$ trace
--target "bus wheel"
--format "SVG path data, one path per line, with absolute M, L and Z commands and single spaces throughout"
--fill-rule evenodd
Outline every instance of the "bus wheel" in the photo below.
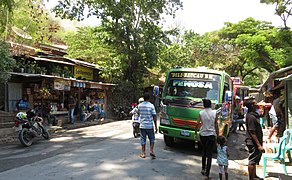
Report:
M 174 145 L 174 139 L 175 138 L 171 137 L 164 135 L 164 141 L 166 145 L 171 147 L 172 146 Z

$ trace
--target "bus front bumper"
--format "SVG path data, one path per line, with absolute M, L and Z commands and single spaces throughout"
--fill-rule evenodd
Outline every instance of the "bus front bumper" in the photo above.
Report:
M 195 141 L 199 141 L 199 132 L 194 130 L 188 130 L 172 127 L 171 127 L 160 125 L 159 127 L 159 131 L 160 133 L 165 135 L 166 136 L 174 137 L 175 138 L 186 139 Z

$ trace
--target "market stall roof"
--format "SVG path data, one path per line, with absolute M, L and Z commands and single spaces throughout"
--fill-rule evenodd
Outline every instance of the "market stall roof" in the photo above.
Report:
M 84 61 L 75 59 L 67 58 L 68 57 L 64 58 L 73 62 L 78 65 L 82 65 L 85 66 L 92 68 L 94 68 L 100 70 L 102 69 L 98 68 L 96 64 L 94 64 Z
M 66 50 L 68 47 L 64 45 L 58 45 L 54 44 L 54 45 L 43 44 L 39 44 L 39 47 L 43 50 L 50 53 L 51 54 L 59 55 L 63 56 L 67 54 L 66 51 Z
M 37 57 L 35 56 L 30 56 L 28 57 L 32 58 L 37 61 L 41 61 L 52 62 L 56 63 L 69 65 L 73 66 L 76 64 L 68 62 L 59 60 L 52 58 Z
M 43 77 L 48 78 L 61 79 L 69 81 L 85 83 L 98 85 L 107 86 L 112 86 L 116 85 L 116 84 L 100 82 L 89 81 L 85 80 L 81 80 L 74 78 L 68 78 L 57 76 L 50 75 L 38 74 L 22 73 L 15 72 L 11 72 L 12 75 L 15 75 L 27 77 Z
M 32 55 L 28 57 L 35 59 L 37 61 L 44 61 L 57 63 L 69 65 L 73 66 L 75 65 L 79 65 L 95 69 L 101 70 L 101 69 L 97 67 L 97 65 L 80 60 L 73 59 L 65 57 L 59 56 L 49 55 L 51 56 L 46 55 L 34 56 L 36 55 Z
M 285 77 L 284 77 L 277 79 L 281 81 L 284 80 L 292 80 L 292 74 L 289 75 Z
M 286 75 L 292 74 L 292 66 L 287 66 L 289 67 L 282 68 L 278 70 L 271 73 L 268 78 L 263 84 L 260 89 L 260 91 L 266 91 L 271 89 L 274 87 L 268 87 L 268 88 L 266 87 L 270 84 L 274 84 L 272 83 L 275 79 L 276 80 L 282 81 L 282 78 L 288 76 Z

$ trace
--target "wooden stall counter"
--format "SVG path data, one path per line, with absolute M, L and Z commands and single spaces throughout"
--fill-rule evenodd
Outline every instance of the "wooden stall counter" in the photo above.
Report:
M 67 123 L 68 121 L 68 111 L 52 111 L 51 114 L 52 115 L 56 116 L 57 120 L 57 125 L 61 127 L 63 123 Z

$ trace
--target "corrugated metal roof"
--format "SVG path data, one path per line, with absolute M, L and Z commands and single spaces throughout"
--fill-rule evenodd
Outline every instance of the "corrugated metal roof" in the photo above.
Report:
M 266 85 L 273 80 L 277 78 L 279 79 L 276 79 L 280 81 L 283 80 L 284 77 L 282 77 L 286 75 L 283 73 L 287 73 L 285 72 L 292 70 L 292 66 L 287 66 L 289 67 L 282 68 L 278 70 L 271 73 L 268 78 L 263 84 L 260 89 L 260 91 L 263 91 Z
M 27 77 L 44 77 L 49 78 L 60 79 L 76 82 L 80 82 L 94 84 L 106 86 L 112 86 L 116 85 L 116 84 L 100 82 L 97 82 L 85 80 L 81 80 L 74 78 L 68 78 L 57 76 L 50 75 L 38 74 L 22 73 L 15 72 L 11 72 L 12 75 L 15 75 Z
M 34 59 L 38 61 L 55 62 L 54 63 L 64 64 L 74 66 L 75 64 L 59 60 L 55 59 L 51 58 L 53 59 L 49 58 L 46 58 L 33 56 L 29 56 L 29 57 Z
M 93 64 L 85 61 L 74 59 L 69 58 L 65 57 L 67 59 L 75 63 L 76 64 L 77 64 L 89 67 L 94 68 L 100 70 L 102 69 L 98 68 L 96 64 Z

